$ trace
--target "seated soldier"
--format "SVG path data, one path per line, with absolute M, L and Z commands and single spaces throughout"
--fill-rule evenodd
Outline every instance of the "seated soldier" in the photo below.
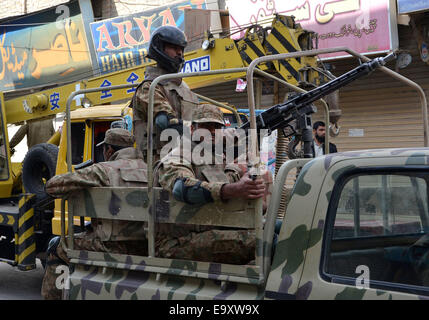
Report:
M 129 131 L 120 128 L 106 130 L 105 139 L 99 145 L 103 144 L 103 154 L 106 162 L 101 162 L 73 172 L 55 176 L 46 183 L 46 192 L 56 198 L 64 197 L 75 191 L 90 187 L 147 187 L 147 167 L 142 158 L 142 154 L 133 147 L 135 140 Z M 145 223 L 141 222 L 104 219 L 92 219 L 92 227 L 94 231 L 88 231 L 74 236 L 74 250 L 83 250 L 140 255 L 147 255 L 147 239 L 145 233 Z M 59 265 L 68 265 L 69 261 L 67 255 L 59 241 L 59 236 L 49 242 L 47 265 L 42 285 L 42 296 L 46 299 L 61 299 L 61 292 L 55 285 L 58 275 L 55 271 Z
M 175 149 L 162 159 L 159 169 L 159 182 L 162 187 L 170 192 L 176 200 L 184 202 L 190 205 L 201 205 L 217 201 L 225 201 L 232 198 L 255 199 L 263 197 L 265 192 L 264 181 L 259 178 L 252 180 L 246 172 L 245 176 L 239 166 L 225 163 L 225 154 L 215 154 L 215 139 L 220 136 L 215 134 L 215 129 L 221 129 L 224 125 L 223 114 L 216 106 L 205 104 L 194 110 L 191 130 L 204 129 L 210 132 L 199 142 L 211 146 L 203 149 L 203 152 L 211 152 L 210 157 L 204 157 L 212 161 L 202 161 L 197 165 L 195 157 L 191 156 L 197 146 L 196 142 L 191 142 L 191 150 L 180 155 L 180 150 Z M 157 256 L 161 257 L 234 264 L 245 264 L 254 259 L 254 255 L 256 242 L 254 230 L 191 226 L 182 226 L 163 224 L 158 227 L 156 241 Z

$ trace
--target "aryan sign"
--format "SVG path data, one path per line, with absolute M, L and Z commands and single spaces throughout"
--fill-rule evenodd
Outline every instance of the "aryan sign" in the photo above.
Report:
M 91 32 L 101 74 L 117 71 L 146 63 L 150 61 L 146 56 L 151 34 L 158 26 L 169 25 L 177 26 L 184 32 L 185 24 L 185 9 L 207 9 L 206 0 L 188 0 L 180 2 L 135 14 L 123 16 L 97 22 L 91 23 Z M 188 42 L 193 40 L 188 38 Z

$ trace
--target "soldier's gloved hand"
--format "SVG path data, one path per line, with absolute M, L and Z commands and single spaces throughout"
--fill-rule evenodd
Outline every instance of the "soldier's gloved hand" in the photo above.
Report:
M 16 151 L 15 148 L 11 148 L 10 151 L 11 155 L 14 155 L 15 151 Z
M 173 129 L 178 131 L 179 135 L 183 135 L 183 121 L 172 117 L 167 115 L 165 112 L 161 112 L 156 115 L 155 120 L 155 124 L 158 128 L 162 130 L 169 129 Z
M 167 115 L 165 112 L 161 112 L 157 114 L 155 118 L 155 124 L 159 129 L 163 130 L 167 128 L 169 124 L 169 120 Z
M 193 186 L 185 186 L 185 179 L 177 179 L 175 182 L 172 193 L 175 199 L 192 205 L 197 204 L 204 204 L 209 203 L 214 201 L 209 191 L 202 187 L 200 182 Z
M 180 136 L 184 135 L 183 134 L 183 122 L 184 121 L 175 119 L 176 121 L 175 120 L 172 124 L 170 120 L 170 122 L 168 126 L 167 125 L 167 129 L 176 129 Z
M 165 112 L 161 112 L 156 115 L 155 120 L 155 124 L 159 129 L 163 130 L 168 129 L 172 129 L 177 130 L 178 133 L 179 131 L 179 135 L 183 135 L 183 121 L 172 117 L 167 115 Z

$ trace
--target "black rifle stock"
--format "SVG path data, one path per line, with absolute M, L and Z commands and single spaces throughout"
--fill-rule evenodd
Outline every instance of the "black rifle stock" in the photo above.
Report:
M 291 121 L 296 120 L 295 128 L 304 143 L 304 158 L 312 157 L 311 143 L 312 139 L 311 114 L 317 111 L 316 107 L 312 103 L 325 96 L 364 76 L 369 74 L 376 69 L 384 65 L 388 62 L 396 58 L 396 54 L 392 53 L 384 57 L 379 57 L 367 62 L 363 63 L 354 69 L 330 81 L 325 84 L 307 92 L 298 94 L 284 103 L 273 106 L 256 116 L 256 127 L 258 131 L 265 129 L 268 130 L 268 134 L 277 129 L 283 129 L 291 126 Z M 250 122 L 246 122 L 239 128 L 246 130 L 250 129 Z

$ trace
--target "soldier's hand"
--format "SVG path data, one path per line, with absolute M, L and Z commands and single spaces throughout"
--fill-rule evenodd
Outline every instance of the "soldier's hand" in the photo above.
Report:
M 254 181 L 247 172 L 238 182 L 224 185 L 222 189 L 222 198 L 225 199 L 237 198 L 246 199 L 257 199 L 263 197 L 265 192 L 265 184 L 263 180 L 258 176 Z
M 250 177 L 249 173 L 246 173 L 240 180 L 238 183 L 241 184 L 241 197 L 247 199 L 255 199 L 263 197 L 265 192 L 265 184 L 263 180 L 258 175 L 255 179 L 251 177 Z

